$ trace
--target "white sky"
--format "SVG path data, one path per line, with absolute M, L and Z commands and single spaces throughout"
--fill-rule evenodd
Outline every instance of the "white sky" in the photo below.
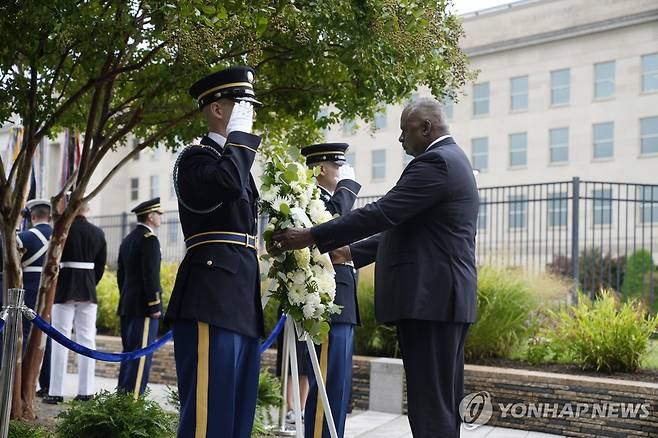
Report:
M 453 0 L 457 13 L 461 14 L 475 11 L 514 2 L 514 0 Z

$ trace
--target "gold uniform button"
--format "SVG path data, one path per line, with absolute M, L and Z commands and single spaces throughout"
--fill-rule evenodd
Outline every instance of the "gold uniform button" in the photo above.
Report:
M 210 260 L 208 260 L 207 263 L 208 266 L 210 266 L 214 263 Z

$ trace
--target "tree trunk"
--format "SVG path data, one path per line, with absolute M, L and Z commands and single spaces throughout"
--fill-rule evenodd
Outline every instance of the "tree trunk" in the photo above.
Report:
M 4 244 L 2 249 L 4 262 L 3 285 L 5 290 L 13 288 L 22 288 L 21 259 L 17 244 L 15 227 L 11 222 L 3 218 L 2 231 Z M 18 325 L 17 348 L 17 355 L 15 371 L 11 413 L 11 417 L 14 418 L 19 415 L 22 410 L 21 398 L 20 394 L 21 390 L 21 377 L 22 373 L 21 369 L 22 361 L 22 320 L 20 320 Z
M 75 216 L 77 209 L 73 209 L 71 205 L 55 220 L 52 234 L 41 277 L 37 303 L 37 312 L 46 322 L 51 322 L 51 312 L 54 301 L 60 261 L 63 248 L 71 225 Z M 22 370 L 22 383 L 20 392 L 22 401 L 22 409 L 21 418 L 25 420 L 32 420 L 36 418 L 34 410 L 34 401 L 37 383 L 45 350 L 46 338 L 41 331 L 35 328 L 31 332 L 24 361 L 25 365 Z

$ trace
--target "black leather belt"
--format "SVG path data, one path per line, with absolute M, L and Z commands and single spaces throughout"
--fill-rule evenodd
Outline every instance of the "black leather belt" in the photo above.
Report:
M 212 231 L 200 233 L 189 237 L 185 240 L 187 251 L 194 247 L 206 244 L 229 244 L 246 247 L 251 249 L 256 250 L 256 237 L 246 233 L 242 233 L 222 231 Z

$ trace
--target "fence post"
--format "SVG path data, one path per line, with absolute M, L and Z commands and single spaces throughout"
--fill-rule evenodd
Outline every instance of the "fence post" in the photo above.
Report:
M 128 216 L 126 212 L 122 212 L 121 217 L 121 239 L 122 239 L 127 235 L 128 231 Z
M 572 228 L 571 257 L 573 280 L 572 298 L 575 304 L 578 300 L 579 280 L 579 217 L 580 195 L 580 177 L 573 177 L 572 182 Z
M 0 438 L 6 438 L 8 433 L 12 402 L 12 394 L 14 383 L 14 377 L 16 360 L 19 324 L 22 324 L 22 311 L 24 295 L 25 290 L 13 288 L 7 291 L 7 299 L 5 309 L 7 312 L 8 317 L 5 323 L 2 350 L 2 365 L 0 369 Z

